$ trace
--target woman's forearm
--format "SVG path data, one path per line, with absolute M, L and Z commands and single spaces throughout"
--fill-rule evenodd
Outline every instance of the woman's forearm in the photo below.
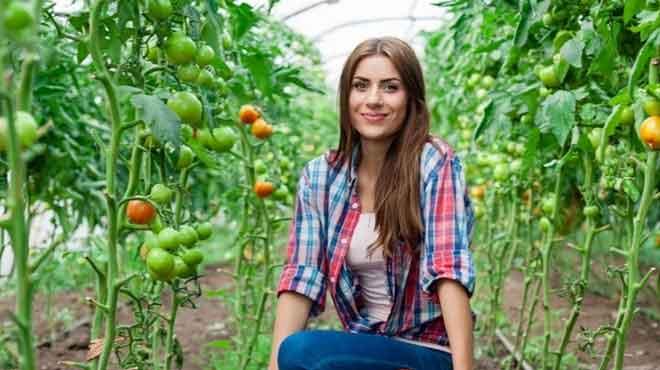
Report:
M 446 279 L 441 279 L 437 284 L 437 290 L 440 302 L 445 325 L 449 339 L 452 353 L 453 365 L 453 370 L 472 370 L 474 359 L 473 349 L 474 345 L 473 330 L 473 325 L 468 296 L 464 288 L 457 281 Z
M 312 300 L 305 296 L 291 292 L 285 292 L 280 295 L 277 304 L 277 309 L 273 332 L 269 370 L 277 370 L 277 356 L 281 342 L 288 336 L 305 328 L 312 304 Z

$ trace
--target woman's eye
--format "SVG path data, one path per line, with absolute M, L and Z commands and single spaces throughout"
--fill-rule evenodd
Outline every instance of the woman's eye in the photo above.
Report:
M 366 89 L 366 84 L 364 82 L 358 81 L 353 83 L 353 87 L 359 90 L 363 90 Z
M 385 91 L 390 92 L 394 92 L 398 91 L 398 86 L 396 85 L 386 85 L 385 87 Z

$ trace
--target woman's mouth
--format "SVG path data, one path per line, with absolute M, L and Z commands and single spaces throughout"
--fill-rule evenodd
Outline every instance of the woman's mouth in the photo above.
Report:
M 363 113 L 361 114 L 367 121 L 372 122 L 380 122 L 384 120 L 387 116 L 387 114 L 373 113 Z

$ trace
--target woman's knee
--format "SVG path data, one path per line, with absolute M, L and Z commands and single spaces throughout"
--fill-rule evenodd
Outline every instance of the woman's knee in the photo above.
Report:
M 307 331 L 299 331 L 288 336 L 280 344 L 278 352 L 278 366 L 280 370 L 304 370 L 305 366 L 304 361 L 305 355 L 309 356 L 313 346 L 312 339 Z

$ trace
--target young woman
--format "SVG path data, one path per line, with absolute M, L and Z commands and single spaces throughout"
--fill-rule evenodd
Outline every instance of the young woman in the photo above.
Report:
M 396 38 L 378 38 L 364 41 L 355 48 L 344 66 L 339 87 L 341 135 L 338 149 L 308 162 L 299 180 L 294 219 L 291 224 L 287 260 L 281 275 L 270 365 L 270 370 L 397 370 L 402 369 L 427 370 L 467 370 L 473 368 L 473 316 L 468 303 L 474 289 L 474 269 L 468 248 L 474 219 L 459 160 L 447 144 L 429 135 L 429 121 L 422 70 L 414 52 L 408 44 Z M 329 291 L 345 331 L 304 330 L 309 316 L 315 317 L 324 310 L 327 290 Z

